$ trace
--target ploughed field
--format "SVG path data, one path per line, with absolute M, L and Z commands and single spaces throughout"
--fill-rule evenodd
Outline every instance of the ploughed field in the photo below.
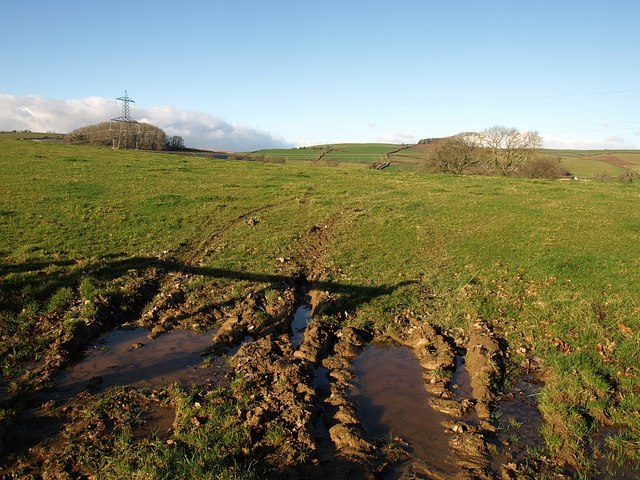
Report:
M 640 288 L 640 188 L 636 183 L 574 182 L 432 175 L 403 169 L 372 170 L 356 163 L 239 161 L 22 141 L 4 136 L 0 146 L 0 477 L 13 478 L 637 478 L 640 466 L 640 306 L 637 293 Z

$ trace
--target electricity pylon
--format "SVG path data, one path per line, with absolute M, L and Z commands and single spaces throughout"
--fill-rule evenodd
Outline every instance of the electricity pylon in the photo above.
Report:
M 111 119 L 111 120 L 120 124 L 120 129 L 117 147 L 115 143 L 115 138 L 113 141 L 113 148 L 123 148 L 125 149 L 130 148 L 129 144 L 131 140 L 131 124 L 137 124 L 138 122 L 130 117 L 130 103 L 135 103 L 135 101 L 128 97 L 127 91 L 125 89 L 125 96 L 116 98 L 116 101 L 122 101 L 122 115 L 119 117 Z

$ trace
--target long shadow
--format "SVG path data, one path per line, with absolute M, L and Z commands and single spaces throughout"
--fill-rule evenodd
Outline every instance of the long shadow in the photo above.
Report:
M 0 271 L 27 272 L 17 278 L 13 278 L 8 282 L 0 283 L 0 289 L 3 293 L 0 297 L 0 309 L 15 311 L 23 308 L 22 302 L 15 302 L 16 296 L 21 299 L 20 294 L 27 286 L 30 297 L 44 302 L 61 287 L 75 287 L 86 276 L 91 276 L 100 281 L 108 281 L 122 277 L 132 271 L 141 272 L 149 268 L 155 268 L 165 273 L 186 272 L 207 277 L 269 284 L 283 286 L 295 286 L 298 278 L 285 275 L 256 273 L 208 267 L 195 267 L 170 259 L 160 259 L 153 257 L 134 257 L 117 260 L 106 261 L 102 259 L 81 269 L 72 267 L 70 271 L 57 271 L 51 274 L 43 271 L 51 265 L 71 267 L 75 262 L 46 262 L 1 266 Z M 416 281 L 406 280 L 394 285 L 356 285 L 331 281 L 321 281 L 313 283 L 316 288 L 342 294 L 336 306 L 342 310 L 356 309 L 360 304 L 365 304 L 380 296 L 391 294 L 395 290 Z
M 172 273 L 190 273 L 212 279 L 222 279 L 251 282 L 270 285 L 283 288 L 295 286 L 300 278 L 288 275 L 256 273 L 209 267 L 199 267 L 186 264 L 173 259 L 161 259 L 154 257 L 136 257 L 124 258 L 114 255 L 80 267 L 75 261 L 34 262 L 19 264 L 0 264 L 0 311 L 17 314 L 23 307 L 25 298 L 37 300 L 43 304 L 61 287 L 77 288 L 83 277 L 90 276 L 100 281 L 106 282 L 120 278 L 132 272 L 142 273 L 151 268 L 157 269 L 160 276 Z M 394 285 L 356 285 L 331 281 L 319 281 L 314 284 L 315 288 L 341 294 L 330 310 L 340 312 L 354 309 L 373 300 L 377 297 L 391 294 L 397 289 L 416 282 L 404 281 Z M 24 451 L 52 435 L 52 430 L 43 428 L 38 432 L 37 426 L 16 450 Z M 21 399 L 21 409 L 35 411 L 44 401 L 42 396 L 34 392 L 35 396 L 29 399 Z M 136 310 L 126 314 L 129 319 L 142 311 L 145 302 L 149 302 L 158 289 L 144 292 L 144 301 L 138 300 Z M 113 320 L 110 329 L 127 319 L 123 316 Z M 2 277 L 8 273 L 14 273 L 8 281 Z M 11 452 L 0 452 L 0 467 L 2 463 L 2 456 Z M 52 266 L 69 268 L 47 270 Z M 0 387 L 5 380 L 0 377 Z M 0 320 L 0 327 L 5 327 Z

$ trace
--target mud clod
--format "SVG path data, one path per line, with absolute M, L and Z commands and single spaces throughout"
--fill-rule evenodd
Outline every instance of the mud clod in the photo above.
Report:
M 360 455 L 364 452 L 369 452 L 374 450 L 374 446 L 370 443 L 364 440 L 356 429 L 345 425 L 340 422 L 329 429 L 330 438 L 338 451 L 344 454 Z
M 447 370 L 452 371 L 455 367 L 455 355 L 452 347 L 446 339 L 436 331 L 434 327 L 426 323 L 422 323 L 412 318 L 411 322 L 413 326 L 411 335 L 403 342 L 413 349 L 422 366 L 427 372 Z
M 477 414 L 482 418 L 489 418 L 494 401 L 497 387 L 500 383 L 503 376 L 503 352 L 498 341 L 486 324 L 479 323 L 474 326 L 466 347 L 467 353 L 465 359 L 465 363 L 470 376 L 471 386 L 474 397 L 477 401 L 476 408 Z
M 320 361 L 327 353 L 331 345 L 331 338 L 328 331 L 320 326 L 319 324 L 313 323 L 307 327 L 304 333 L 304 340 L 298 349 L 294 353 L 295 357 L 309 362 L 315 366 L 319 365 Z

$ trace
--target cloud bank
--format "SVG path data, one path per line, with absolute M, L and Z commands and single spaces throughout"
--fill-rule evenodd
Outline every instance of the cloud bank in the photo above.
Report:
M 629 141 L 622 136 L 616 135 L 607 136 L 603 138 L 579 139 L 572 139 L 560 138 L 550 134 L 546 134 L 542 133 L 545 148 L 570 149 L 638 149 L 637 142 Z
M 146 122 L 161 128 L 170 136 L 177 135 L 181 136 L 188 147 L 235 151 L 249 151 L 267 148 L 289 148 L 293 145 L 281 138 L 263 130 L 231 123 L 205 113 L 178 109 L 171 107 L 160 107 L 144 108 L 136 107 L 131 116 L 141 122 Z M 46 99 L 38 96 L 17 97 L 0 93 L 0 130 L 29 130 L 39 132 L 53 132 L 66 133 L 83 126 L 99 123 L 121 115 L 121 106 L 114 101 L 100 97 L 91 97 L 75 100 Z

